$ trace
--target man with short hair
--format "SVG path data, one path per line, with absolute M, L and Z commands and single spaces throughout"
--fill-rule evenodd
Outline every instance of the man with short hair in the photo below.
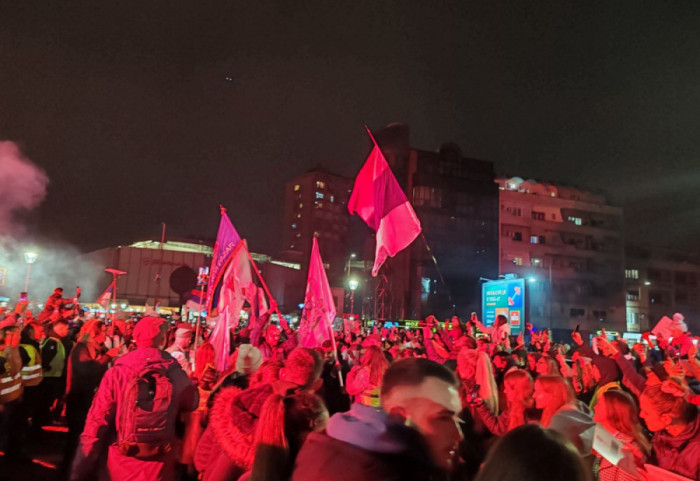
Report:
M 408 358 L 393 362 L 385 373 L 380 391 L 381 410 L 355 403 L 349 412 L 332 416 L 324 432 L 310 433 L 298 456 L 292 481 L 404 481 L 442 479 L 452 470 L 456 450 L 462 437 L 457 416 L 461 408 L 456 379 L 452 372 L 436 362 L 419 358 Z
M 198 391 L 177 362 L 164 350 L 168 326 L 166 319 L 148 316 L 138 322 L 132 334 L 138 348 L 118 359 L 112 368 L 105 373 L 90 409 L 75 458 L 70 479 L 76 481 L 99 479 L 145 481 L 175 480 L 176 447 L 175 424 L 180 414 L 196 409 L 198 404 Z

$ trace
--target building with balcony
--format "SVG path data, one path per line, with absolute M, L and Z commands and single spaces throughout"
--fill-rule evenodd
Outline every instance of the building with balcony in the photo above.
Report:
M 623 209 L 608 204 L 602 195 L 570 187 L 514 178 L 497 178 L 499 190 L 499 275 L 514 274 L 528 279 L 529 320 L 537 326 L 572 330 L 578 323 L 582 329 L 592 332 L 604 327 L 610 330 L 625 331 L 626 325 L 624 282 Z

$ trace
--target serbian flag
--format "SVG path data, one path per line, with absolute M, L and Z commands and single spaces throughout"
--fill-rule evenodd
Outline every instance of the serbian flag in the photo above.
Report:
M 245 242 L 239 242 L 233 253 L 224 273 L 217 307 L 219 318 L 212 332 L 209 342 L 213 345 L 215 352 L 215 365 L 218 371 L 226 370 L 230 351 L 230 330 L 238 325 L 241 310 L 244 304 L 249 287 L 252 283 L 252 271 Z
M 190 291 L 190 296 L 186 303 L 186 307 L 190 310 L 199 312 L 203 311 L 206 307 L 206 296 L 199 290 L 194 289 Z
M 299 329 L 300 346 L 308 348 L 320 347 L 325 340 L 331 339 L 332 326 L 336 313 L 335 304 L 320 254 L 317 240 L 314 236 L 308 276 L 304 305 L 304 310 Z
M 421 231 L 421 225 L 405 194 L 398 183 L 374 138 L 372 138 L 374 146 L 364 165 L 356 177 L 353 190 L 348 205 L 348 209 L 351 215 L 357 213 L 365 222 L 368 226 L 376 231 L 376 243 L 375 260 L 371 275 L 375 277 L 388 256 L 392 257 L 411 244 Z
M 114 280 L 98 298 L 96 302 L 101 306 L 106 309 L 110 302 L 112 298 L 112 294 L 114 289 Z
M 213 253 L 209 281 L 206 294 L 207 302 L 207 312 L 210 312 L 213 302 L 226 267 L 233 255 L 234 250 L 241 240 L 240 236 L 231 222 L 224 207 L 220 205 L 221 218 Z

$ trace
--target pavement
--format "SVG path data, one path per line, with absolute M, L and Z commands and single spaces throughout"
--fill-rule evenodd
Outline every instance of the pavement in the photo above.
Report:
M 25 444 L 25 452 L 21 459 L 10 459 L 5 453 L 0 451 L 0 481 L 61 481 L 58 468 L 62 461 L 64 445 L 67 434 L 67 428 L 60 426 L 47 426 L 28 440 Z

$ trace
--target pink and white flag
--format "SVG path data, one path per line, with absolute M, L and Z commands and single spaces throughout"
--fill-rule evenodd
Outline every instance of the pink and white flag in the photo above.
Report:
M 392 257 L 411 244 L 421 231 L 421 225 L 411 205 L 392 172 L 376 141 L 372 138 L 374 147 L 362 168 L 356 177 L 352 194 L 348 204 L 348 209 L 351 215 L 357 213 L 369 227 L 376 231 L 376 243 L 375 260 L 371 275 L 375 277 L 388 256 Z
M 240 317 L 240 313 L 246 299 L 246 292 L 252 281 L 252 272 L 245 241 L 238 243 L 233 252 L 229 263 L 222 277 L 222 284 L 217 307 L 219 317 L 210 337 L 210 342 L 213 346 L 215 351 L 215 364 L 217 370 L 222 371 L 227 368 L 230 349 L 230 329 L 237 327 Z
M 325 340 L 331 339 L 332 326 L 336 313 L 335 304 L 320 254 L 317 240 L 314 236 L 308 276 L 304 305 L 304 311 L 300 324 L 299 333 L 301 346 L 309 348 L 320 347 Z

